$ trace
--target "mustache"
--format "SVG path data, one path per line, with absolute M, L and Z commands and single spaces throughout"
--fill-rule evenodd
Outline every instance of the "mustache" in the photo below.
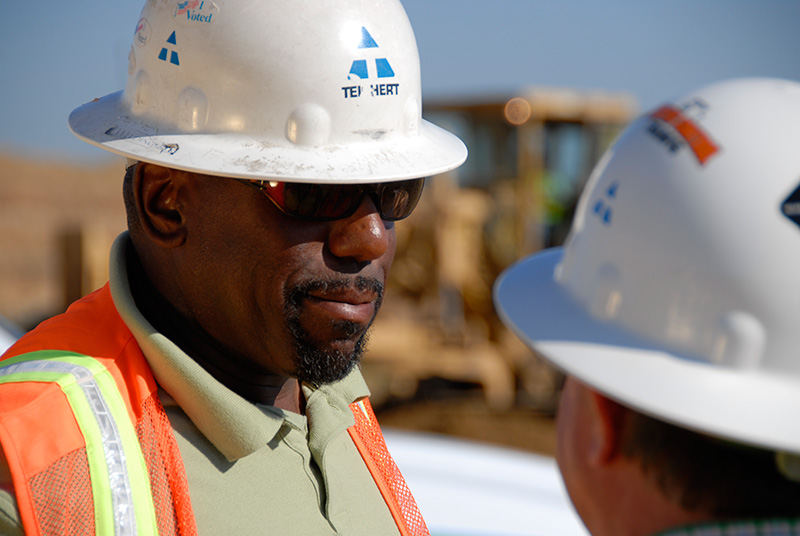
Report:
M 377 279 L 361 276 L 350 278 L 311 279 L 307 281 L 303 281 L 292 286 L 288 292 L 290 296 L 308 294 L 311 292 L 324 292 L 333 290 L 352 289 L 362 292 L 367 291 L 371 292 L 377 296 L 378 301 L 383 300 L 384 287 L 383 282 Z
M 350 278 L 329 278 L 308 280 L 298 283 L 287 289 L 286 294 L 287 302 L 296 307 L 299 306 L 302 299 L 312 292 L 321 292 L 351 289 L 361 292 L 367 291 L 376 295 L 376 311 L 382 303 L 385 290 L 385 286 L 383 282 L 377 279 L 360 276 Z

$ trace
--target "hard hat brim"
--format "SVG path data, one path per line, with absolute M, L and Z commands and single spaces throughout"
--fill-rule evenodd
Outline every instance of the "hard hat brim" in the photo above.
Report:
M 611 398 L 641 412 L 688 429 L 771 450 L 800 452 L 800 430 L 795 425 L 794 409 L 800 405 L 800 385 L 786 377 L 761 370 L 744 371 L 712 364 L 664 348 L 635 336 L 621 328 L 592 316 L 557 281 L 557 268 L 563 256 L 563 248 L 554 248 L 525 259 L 507 269 L 497 280 L 494 287 L 494 300 L 501 318 L 523 341 L 558 368 Z
M 467 158 L 467 148 L 457 136 L 425 120 L 420 121 L 418 132 L 412 135 L 395 135 L 380 139 L 369 138 L 357 143 L 314 147 L 295 145 L 287 140 L 262 140 L 250 135 L 235 133 L 204 133 L 168 132 L 150 127 L 140 119 L 129 117 L 121 91 L 92 101 L 74 110 L 69 117 L 69 127 L 77 137 L 101 148 L 126 157 L 178 169 L 224 177 L 301 182 L 326 182 L 349 183 L 382 182 L 425 177 L 447 172 L 461 165 Z

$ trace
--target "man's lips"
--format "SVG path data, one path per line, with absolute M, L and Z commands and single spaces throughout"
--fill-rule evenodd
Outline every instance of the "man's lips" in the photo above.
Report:
M 311 291 L 306 295 L 305 314 L 318 314 L 329 317 L 333 320 L 343 320 L 365 325 L 371 321 L 375 312 L 376 295 L 359 291 L 345 290 L 338 290 L 334 291 Z

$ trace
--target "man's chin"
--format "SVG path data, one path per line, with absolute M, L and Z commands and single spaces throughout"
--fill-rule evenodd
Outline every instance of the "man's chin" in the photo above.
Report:
M 305 354 L 299 361 L 296 373 L 298 380 L 317 386 L 334 383 L 343 379 L 350 374 L 360 361 L 360 357 L 353 354 L 343 354 L 336 352 L 321 352 L 312 354 Z
M 330 282 L 319 282 L 296 286 L 287 292 L 285 312 L 289 329 L 295 343 L 296 373 L 297 379 L 315 385 L 329 384 L 345 378 L 359 363 L 363 355 L 370 328 L 382 301 L 383 292 L 382 283 L 358 277 L 357 284 Z M 327 314 L 326 304 L 320 305 L 324 300 L 311 296 L 324 290 L 329 293 L 349 286 L 361 290 L 370 289 L 377 297 L 375 303 L 351 318 L 346 315 Z M 319 305 L 316 309 L 312 304 Z
M 345 378 L 360 362 L 363 355 L 367 340 L 366 333 L 355 339 L 338 339 L 322 344 L 313 342 L 305 338 L 296 340 L 297 346 L 296 377 L 301 381 L 316 385 L 330 384 Z

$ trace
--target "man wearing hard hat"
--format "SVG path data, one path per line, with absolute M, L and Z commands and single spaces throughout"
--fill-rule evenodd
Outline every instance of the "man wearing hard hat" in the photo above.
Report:
M 800 273 L 800 83 L 770 79 L 741 79 L 710 85 L 664 105 L 633 122 L 600 161 L 582 194 L 566 247 L 539 253 L 511 267 L 495 284 L 495 300 L 504 319 L 522 339 L 567 374 L 558 415 L 558 462 L 571 499 L 591 533 L 600 536 L 800 535 Z
M 2 358 L 0 378 L 0 533 L 72 535 L 428 534 L 422 518 L 382 439 L 358 365 L 368 330 L 380 306 L 395 247 L 394 222 L 410 215 L 420 197 L 425 177 L 453 169 L 467 158 L 460 139 L 421 119 L 419 59 L 412 30 L 400 2 L 298 0 L 289 4 L 275 0 L 147 1 L 133 35 L 126 89 L 78 107 L 68 119 L 72 131 L 83 140 L 129 158 L 123 187 L 129 228 L 114 244 L 110 260 L 110 283 L 20 339 Z

